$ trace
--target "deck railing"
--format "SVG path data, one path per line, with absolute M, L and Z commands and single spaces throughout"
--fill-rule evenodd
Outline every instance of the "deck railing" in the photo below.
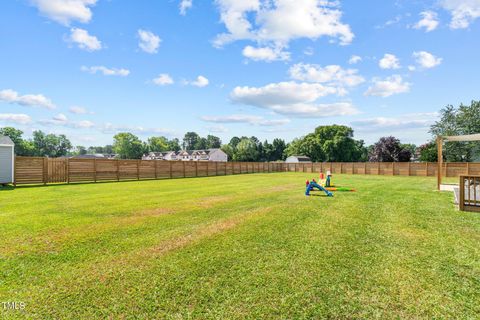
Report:
M 459 209 L 462 211 L 471 211 L 480 212 L 480 175 L 461 175 L 460 178 L 459 188 L 460 190 Z

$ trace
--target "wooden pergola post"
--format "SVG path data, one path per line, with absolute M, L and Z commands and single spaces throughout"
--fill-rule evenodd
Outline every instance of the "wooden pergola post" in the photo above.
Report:
M 443 157 L 443 140 L 441 136 L 437 137 L 437 189 L 440 190 L 440 188 L 442 181 L 442 177 Z

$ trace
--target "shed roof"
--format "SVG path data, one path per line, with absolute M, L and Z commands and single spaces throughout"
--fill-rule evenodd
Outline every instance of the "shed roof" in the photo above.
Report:
M 4 136 L 0 135 L 0 145 L 7 145 L 14 146 L 14 144 L 12 140 L 7 136 Z
M 311 160 L 308 156 L 298 155 L 293 155 L 295 156 L 291 156 L 296 158 L 299 160 L 297 161 L 304 162 L 310 162 Z

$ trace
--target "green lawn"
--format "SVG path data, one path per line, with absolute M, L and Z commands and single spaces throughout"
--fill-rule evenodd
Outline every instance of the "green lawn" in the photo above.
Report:
M 478 318 L 480 311 L 480 214 L 460 212 L 453 207 L 453 194 L 435 192 L 436 179 L 429 178 L 335 175 L 335 184 L 357 188 L 357 193 L 336 193 L 334 198 L 304 196 L 304 181 L 313 175 L 301 173 L 273 173 L 173 180 L 30 187 L 0 190 L 0 302 L 13 301 L 26 303 L 26 308 L 20 311 L 0 309 L 0 318 L 77 319 L 110 318 L 199 318 L 236 319 L 288 318 Z

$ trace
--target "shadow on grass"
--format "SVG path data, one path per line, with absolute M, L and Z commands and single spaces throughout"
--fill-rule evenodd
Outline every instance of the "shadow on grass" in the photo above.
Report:
M 0 191 L 11 191 L 15 189 L 15 187 L 11 185 L 0 185 Z
M 75 182 L 68 183 L 64 182 L 57 183 L 39 184 L 33 184 L 17 185 L 16 187 L 9 185 L 4 188 L 9 188 L 9 190 L 13 190 L 16 188 L 22 189 L 27 188 L 46 188 L 66 186 L 75 185 L 90 185 L 101 184 L 124 183 L 132 182 L 153 181 L 159 181 L 178 180 L 191 179 L 214 178 L 219 178 L 227 176 L 242 175 L 265 174 L 280 173 L 284 172 L 275 172 L 265 173 L 259 172 L 253 173 L 248 173 L 238 174 L 240 173 L 224 175 L 194 176 L 179 177 L 152 179 L 141 179 L 139 180 L 135 178 L 134 179 L 116 180 L 109 180 L 101 181 L 93 182 L 95 181 Z M 0 185 L 0 191 L 2 188 Z

